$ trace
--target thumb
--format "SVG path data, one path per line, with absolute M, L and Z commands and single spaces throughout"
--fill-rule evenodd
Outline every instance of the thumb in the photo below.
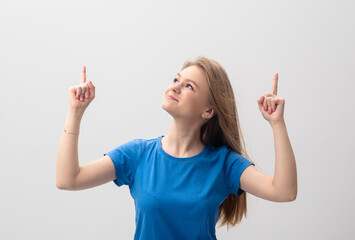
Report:
M 88 82 L 88 87 L 92 90 L 96 89 L 95 88 L 95 87 L 91 81 Z
M 89 89 L 90 93 L 90 96 L 95 97 L 95 87 L 91 81 L 89 81 L 88 84 Z

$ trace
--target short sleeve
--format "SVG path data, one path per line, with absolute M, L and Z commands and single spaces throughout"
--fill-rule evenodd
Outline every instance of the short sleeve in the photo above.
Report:
M 116 175 L 116 179 L 112 181 L 118 186 L 125 185 L 132 185 L 136 171 L 144 146 L 143 139 L 135 139 L 123 144 L 108 152 L 104 153 L 104 156 L 107 155 L 110 157 L 114 165 Z
M 224 166 L 226 183 L 228 188 L 229 188 L 230 192 L 238 196 L 239 196 L 245 191 L 239 188 L 240 178 L 243 172 L 248 166 L 252 165 L 256 165 L 250 161 L 246 158 L 236 152 L 232 151 L 233 150 L 227 149 L 228 152 L 226 156 L 226 161 Z

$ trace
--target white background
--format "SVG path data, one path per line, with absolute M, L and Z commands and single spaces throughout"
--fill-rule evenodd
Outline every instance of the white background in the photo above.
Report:
M 84 191 L 65 191 L 57 189 L 55 179 L 57 150 L 67 111 L 69 87 L 80 84 L 81 65 L 87 65 L 87 79 L 96 84 L 96 97 L 83 116 L 79 144 L 79 161 L 82 165 L 102 157 L 103 153 L 135 138 L 155 138 L 168 132 L 172 119 L 161 107 L 164 91 L 185 61 L 201 55 L 217 60 L 228 72 L 235 94 L 243 133 L 251 159 L 264 173 L 273 176 L 275 164 L 274 141 L 271 127 L 258 110 L 256 99 L 271 90 L 274 73 L 279 72 L 278 95 L 285 99 L 285 121 L 296 158 L 298 177 L 298 196 L 294 202 L 282 203 L 271 202 L 248 194 L 248 217 L 239 225 L 227 231 L 226 227 L 216 229 L 217 239 L 354 239 L 353 217 L 355 213 L 353 205 L 355 199 L 353 174 L 355 156 L 354 97 L 355 17 L 353 1 L 174 1 L 13 1 L 0 1 L 0 104 L 1 108 L 0 127 L 0 239 L 133 239 L 135 228 L 135 208 L 127 186 L 118 187 L 112 182 Z

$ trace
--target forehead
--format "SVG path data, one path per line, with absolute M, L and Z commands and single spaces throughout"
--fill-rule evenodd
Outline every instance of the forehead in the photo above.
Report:
M 200 67 L 196 66 L 190 66 L 180 71 L 180 74 L 183 79 L 184 78 L 193 80 L 197 82 L 197 84 L 199 83 L 203 84 L 202 83 L 206 81 L 206 77 L 204 72 Z

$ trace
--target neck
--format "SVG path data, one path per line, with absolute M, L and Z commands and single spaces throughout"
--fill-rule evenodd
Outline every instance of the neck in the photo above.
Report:
M 168 133 L 162 140 L 162 146 L 165 151 L 171 155 L 176 156 L 186 157 L 193 156 L 201 152 L 204 146 L 200 139 L 200 127 L 201 129 L 200 123 L 196 122 L 197 121 L 191 122 L 184 122 L 181 120 L 174 119 L 172 123 L 171 127 Z

